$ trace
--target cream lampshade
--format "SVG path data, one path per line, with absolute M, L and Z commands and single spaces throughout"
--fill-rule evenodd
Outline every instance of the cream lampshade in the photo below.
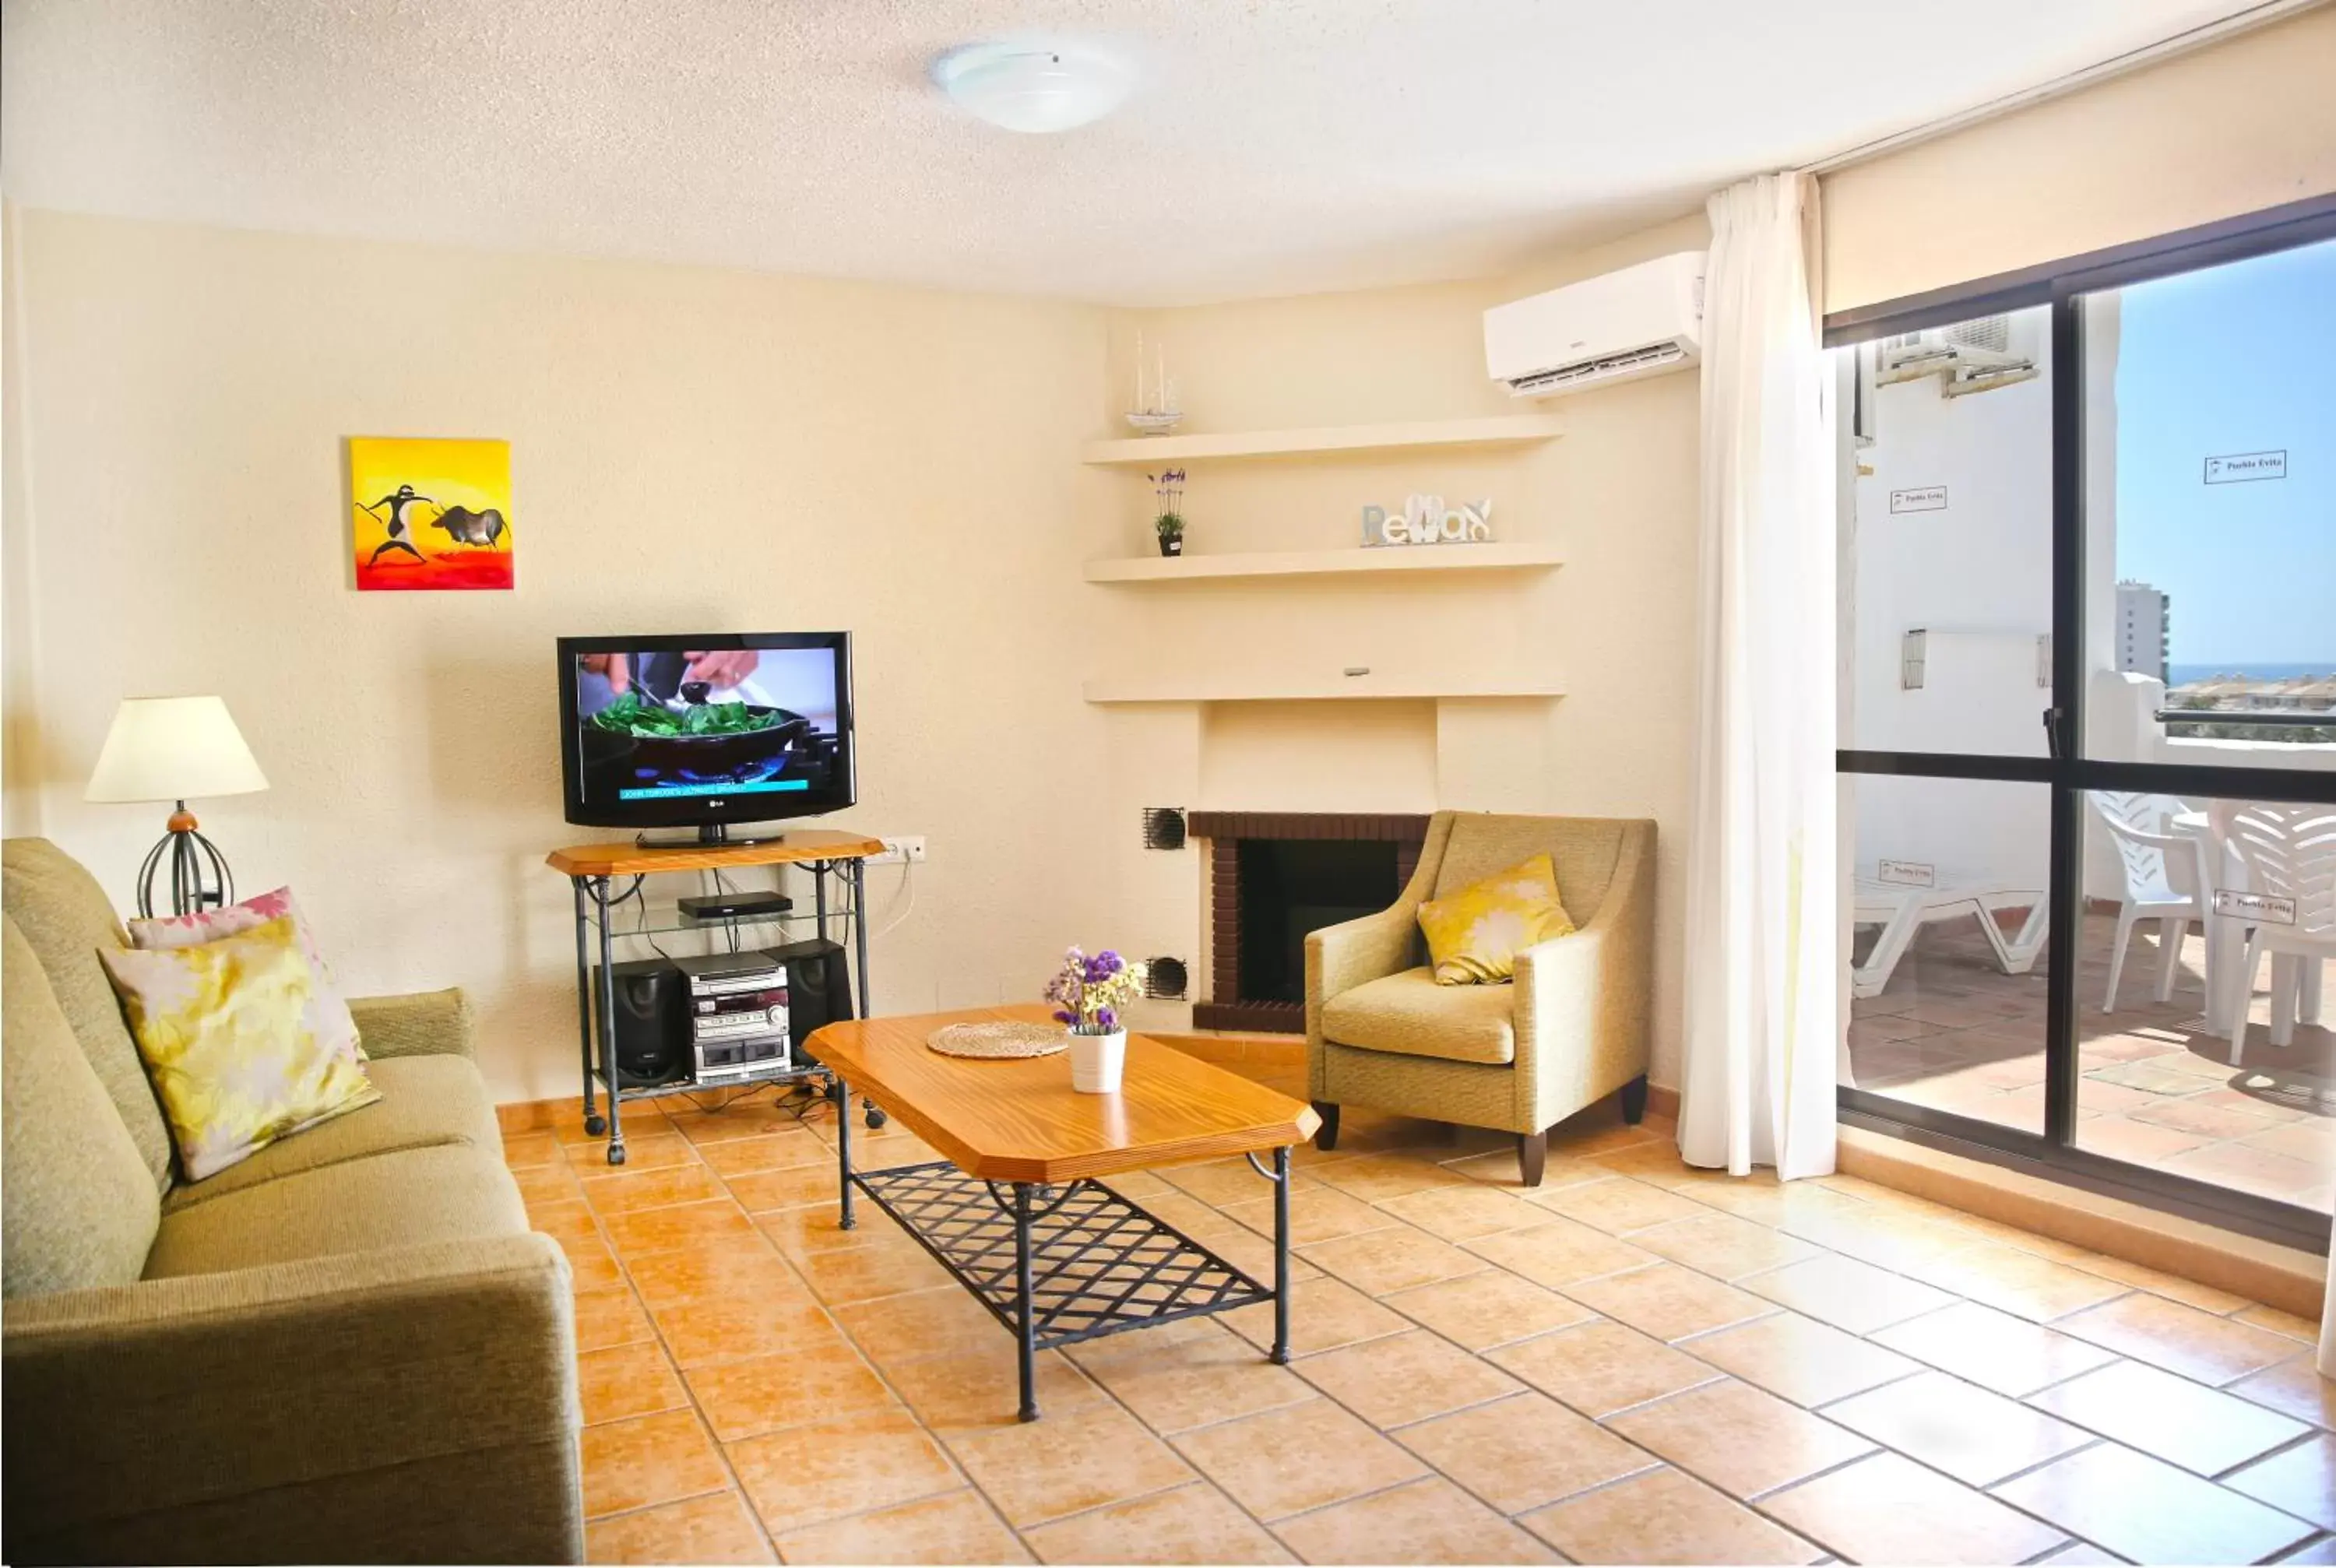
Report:
M 153 914 L 153 881 L 166 858 L 170 863 L 173 913 L 185 914 L 233 901 L 232 875 L 216 847 L 199 832 L 188 799 L 262 792 L 268 782 L 219 696 L 125 698 L 118 709 L 83 797 L 92 803 L 173 802 L 167 835 L 148 853 L 140 872 L 137 905 L 141 917 Z

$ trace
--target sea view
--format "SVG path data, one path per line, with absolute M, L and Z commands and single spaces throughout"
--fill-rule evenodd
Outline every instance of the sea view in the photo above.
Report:
M 2277 681 L 2336 674 L 2336 656 L 2328 659 L 2314 661 L 2235 661 L 2218 663 L 2175 663 L 2168 666 L 2169 687 L 2177 687 L 2215 677 L 2242 677 L 2260 681 Z

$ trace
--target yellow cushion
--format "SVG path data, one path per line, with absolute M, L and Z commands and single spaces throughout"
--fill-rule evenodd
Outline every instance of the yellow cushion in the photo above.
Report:
M 1513 979 L 1516 952 L 1541 941 L 1572 933 L 1574 928 L 1560 900 L 1552 857 L 1543 853 L 1420 907 L 1418 920 L 1428 944 L 1436 982 L 1442 985 L 1500 983 Z
M 1329 998 L 1323 1007 L 1322 1033 L 1328 1042 L 1367 1050 L 1490 1066 L 1512 1063 L 1515 1057 L 1512 989 L 1494 986 L 1453 988 L 1438 986 L 1424 966 L 1372 980 Z
M 288 914 L 217 941 L 171 950 L 101 951 L 175 1142 L 186 1180 L 199 1182 L 307 1125 L 378 1099 L 352 1042 L 320 1039 L 309 1023 L 317 979 L 300 945 L 295 921 Z

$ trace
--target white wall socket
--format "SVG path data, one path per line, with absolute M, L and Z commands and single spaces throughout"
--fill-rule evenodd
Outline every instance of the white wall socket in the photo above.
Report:
M 869 863 L 923 862 L 927 857 L 926 838 L 922 835 L 878 835 L 886 847 L 881 854 L 869 857 Z

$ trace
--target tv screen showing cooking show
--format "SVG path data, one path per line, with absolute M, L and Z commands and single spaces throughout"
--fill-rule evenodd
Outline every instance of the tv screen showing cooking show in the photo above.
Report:
M 657 826 L 771 820 L 840 810 L 853 803 L 848 634 L 837 632 L 560 639 L 561 700 L 567 729 L 564 763 L 569 820 L 588 824 Z

